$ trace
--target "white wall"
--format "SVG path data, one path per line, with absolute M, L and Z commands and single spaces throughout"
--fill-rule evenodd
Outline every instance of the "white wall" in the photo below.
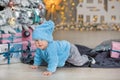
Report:
M 97 15 L 98 16 L 98 20 L 97 23 L 100 23 L 100 16 L 102 16 L 102 14 L 105 18 L 105 23 L 120 23 L 120 8 L 119 10 L 120 6 L 120 2 L 116 1 L 117 0 L 111 1 L 108 0 L 108 4 L 107 2 L 108 7 L 107 5 L 108 11 L 105 10 L 104 7 L 104 0 L 102 0 L 103 2 L 101 5 L 100 3 L 99 5 L 98 0 L 93 0 L 94 3 L 89 3 L 85 2 L 88 0 L 84 0 L 84 2 L 83 3 L 79 3 L 77 7 L 75 8 L 77 9 L 76 16 L 77 14 L 76 18 L 77 20 L 76 21 L 78 22 L 78 15 L 81 14 L 84 16 L 84 22 L 86 22 L 86 16 L 89 15 L 90 15 L 91 21 L 92 22 L 93 22 L 92 19 L 94 15 Z M 95 8 L 101 10 L 99 11 L 89 11 L 91 10 L 87 7 L 97 7 Z M 116 20 L 114 21 L 111 20 L 111 16 L 114 15 L 116 16 Z M 116 8 L 113 9 L 110 7 L 114 6 Z M 78 7 L 81 5 L 82 5 L 82 7 Z
M 120 2 L 116 1 L 112 2 L 114 1 L 108 1 L 108 6 L 109 4 L 108 8 L 107 21 L 111 23 L 115 22 L 116 23 L 120 23 L 120 8 L 119 10 L 120 6 Z M 116 16 L 116 20 L 114 21 L 111 20 L 111 16 L 114 15 Z M 110 8 L 113 6 L 116 8 L 114 9 Z
M 120 32 L 116 31 L 84 31 L 82 32 L 73 30 L 72 32 L 72 30 L 68 31 L 64 31 L 60 30 L 62 31 L 58 30 L 60 31 L 55 31 L 54 34 L 54 39 L 57 40 L 67 40 L 71 42 L 72 43 L 84 45 L 88 47 L 93 48 L 99 44 L 103 41 L 113 39 L 120 39 Z

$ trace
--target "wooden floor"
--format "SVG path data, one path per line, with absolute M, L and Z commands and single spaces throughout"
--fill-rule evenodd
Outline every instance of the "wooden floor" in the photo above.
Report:
M 58 68 L 56 72 L 51 76 L 47 77 L 42 75 L 42 72 L 47 68 L 45 67 L 40 67 L 39 69 L 35 70 L 31 69 L 30 66 L 30 65 L 19 63 L 15 64 L 5 65 L 0 65 L 0 80 L 120 80 L 120 68 L 112 69 L 108 68 L 110 69 L 96 68 Z

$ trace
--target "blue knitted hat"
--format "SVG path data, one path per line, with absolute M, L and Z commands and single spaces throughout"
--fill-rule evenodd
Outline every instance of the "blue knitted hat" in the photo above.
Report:
M 33 41 L 34 40 L 45 40 L 49 42 L 53 41 L 53 37 L 52 34 L 54 30 L 54 26 L 55 28 L 54 23 L 54 22 L 50 20 L 48 21 L 47 21 L 36 27 L 32 34 Z

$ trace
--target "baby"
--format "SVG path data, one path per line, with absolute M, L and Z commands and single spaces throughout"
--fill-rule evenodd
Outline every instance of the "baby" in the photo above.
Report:
M 52 34 L 54 30 L 54 25 L 53 21 L 49 20 L 51 21 L 47 21 L 40 25 L 41 26 L 36 27 L 36 28 L 33 32 L 32 37 L 34 41 L 35 39 L 35 44 L 37 48 L 36 51 L 34 59 L 34 63 L 32 67 L 34 69 L 39 68 L 37 67 L 43 64 L 43 63 L 47 63 L 47 69 L 44 73 L 43 71 L 43 75 L 49 76 L 56 71 L 57 67 L 63 67 L 65 65 L 65 61 L 66 62 L 70 63 L 76 66 L 81 66 L 90 61 L 87 55 L 81 55 L 78 50 L 76 46 L 65 40 L 60 41 L 58 40 L 53 40 L 53 38 Z M 94 64 L 95 62 L 92 58 L 92 63 Z

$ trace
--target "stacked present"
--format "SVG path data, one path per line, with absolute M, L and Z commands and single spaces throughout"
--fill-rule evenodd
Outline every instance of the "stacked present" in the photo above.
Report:
M 0 44 L 9 43 L 15 43 L 23 41 L 22 40 L 22 33 L 18 33 L 14 34 L 0 34 Z
M 9 63 L 13 63 L 20 62 L 20 58 L 22 62 L 27 63 L 28 63 L 33 59 L 36 47 L 35 48 L 34 41 L 32 41 L 32 37 L 31 33 L 32 35 L 32 31 L 30 28 L 29 31 L 22 31 L 21 33 L 11 34 L 1 34 L 0 39 L 1 44 L 0 45 L 0 54 L 4 54 L 2 55 L 0 55 L 0 64 Z
M 34 41 L 32 41 L 32 31 L 33 31 L 35 27 L 39 25 L 45 21 L 45 7 L 42 1 L 40 0 L 7 0 L 0 0 L 0 64 L 18 62 L 20 62 L 20 58 L 23 63 L 29 63 L 33 60 L 34 54 L 36 48 L 34 44 Z

